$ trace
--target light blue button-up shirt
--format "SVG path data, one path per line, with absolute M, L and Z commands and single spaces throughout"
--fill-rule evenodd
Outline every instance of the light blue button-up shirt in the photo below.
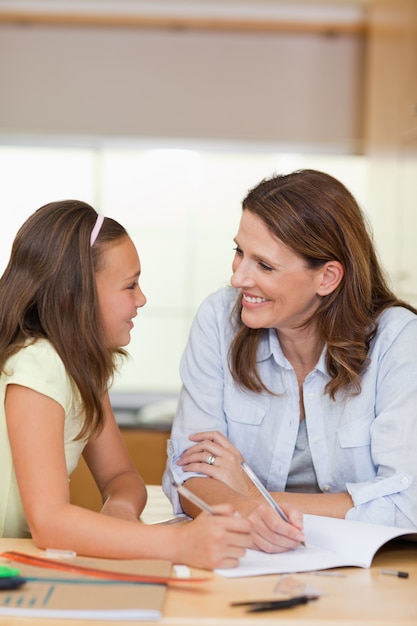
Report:
M 362 386 L 360 395 L 339 394 L 335 402 L 323 391 L 329 378 L 325 362 L 325 349 L 316 366 L 305 379 L 303 389 L 306 423 L 311 455 L 319 487 L 323 493 L 349 491 L 354 504 L 345 517 L 349 519 L 417 529 L 417 316 L 402 307 L 393 307 L 383 312 L 369 352 L 370 362 L 362 377 Z M 182 388 L 177 412 L 168 446 L 168 460 L 162 486 L 173 504 L 175 513 L 182 512 L 177 493 L 171 486 L 172 481 L 181 482 L 199 474 L 183 472 L 176 462 L 182 452 L 191 445 L 189 435 L 196 432 L 215 430 L 222 432 L 241 452 L 245 459 L 270 491 L 284 491 L 291 464 L 299 426 L 299 388 L 294 370 L 282 352 L 275 330 L 266 331 L 258 350 L 259 373 L 266 386 L 277 394 L 255 393 L 240 388 L 232 378 L 228 365 L 228 352 L 233 333 L 229 317 L 236 298 L 235 289 L 224 288 L 208 297 L 201 306 L 195 318 L 181 363 Z

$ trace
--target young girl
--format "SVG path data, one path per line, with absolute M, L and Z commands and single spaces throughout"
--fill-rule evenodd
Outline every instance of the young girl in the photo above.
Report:
M 234 567 L 250 543 L 250 525 L 227 505 L 217 507 L 218 515 L 201 514 L 196 520 L 184 525 L 144 525 L 137 520 L 146 503 L 146 488 L 128 455 L 110 406 L 108 391 L 118 360 L 127 353 L 121 348 L 128 344 L 138 308 L 144 306 L 146 299 L 139 286 L 140 263 L 136 249 L 124 228 L 114 220 L 97 214 L 91 206 L 79 201 L 69 200 L 47 204 L 34 213 L 17 232 L 9 262 L 0 282 L 0 537 L 31 537 L 40 548 L 72 549 L 80 554 L 108 558 L 159 558 L 203 568 Z M 69 478 L 82 453 L 102 493 L 103 505 L 100 513 L 81 508 L 70 503 Z

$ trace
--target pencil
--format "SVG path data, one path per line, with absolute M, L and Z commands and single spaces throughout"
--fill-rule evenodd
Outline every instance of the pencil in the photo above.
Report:
M 204 511 L 212 515 L 217 515 L 216 511 L 207 503 L 200 498 L 192 492 L 182 484 L 178 484 L 172 481 L 172 484 L 178 493 L 182 495 L 199 508 Z
M 291 524 L 291 522 L 287 516 L 278 504 L 272 497 L 270 494 L 253 471 L 244 460 L 241 464 L 242 468 L 261 494 L 270 505 L 280 516 L 287 523 Z M 305 546 L 305 542 L 301 542 L 301 545 Z

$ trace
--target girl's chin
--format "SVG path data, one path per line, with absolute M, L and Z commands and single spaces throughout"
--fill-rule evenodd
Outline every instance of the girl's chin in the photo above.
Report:
M 128 336 L 125 335 L 121 337 L 118 337 L 117 340 L 112 341 L 107 344 L 108 349 L 113 349 L 122 348 L 126 346 L 131 342 L 131 339 L 130 332 Z

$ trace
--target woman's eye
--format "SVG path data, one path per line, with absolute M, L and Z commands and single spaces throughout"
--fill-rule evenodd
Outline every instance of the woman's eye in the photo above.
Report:
M 273 268 L 260 261 L 259 264 L 260 268 L 265 271 L 269 272 L 272 271 Z
M 237 255 L 241 256 L 243 255 L 243 251 L 237 246 L 236 245 L 233 249 Z

